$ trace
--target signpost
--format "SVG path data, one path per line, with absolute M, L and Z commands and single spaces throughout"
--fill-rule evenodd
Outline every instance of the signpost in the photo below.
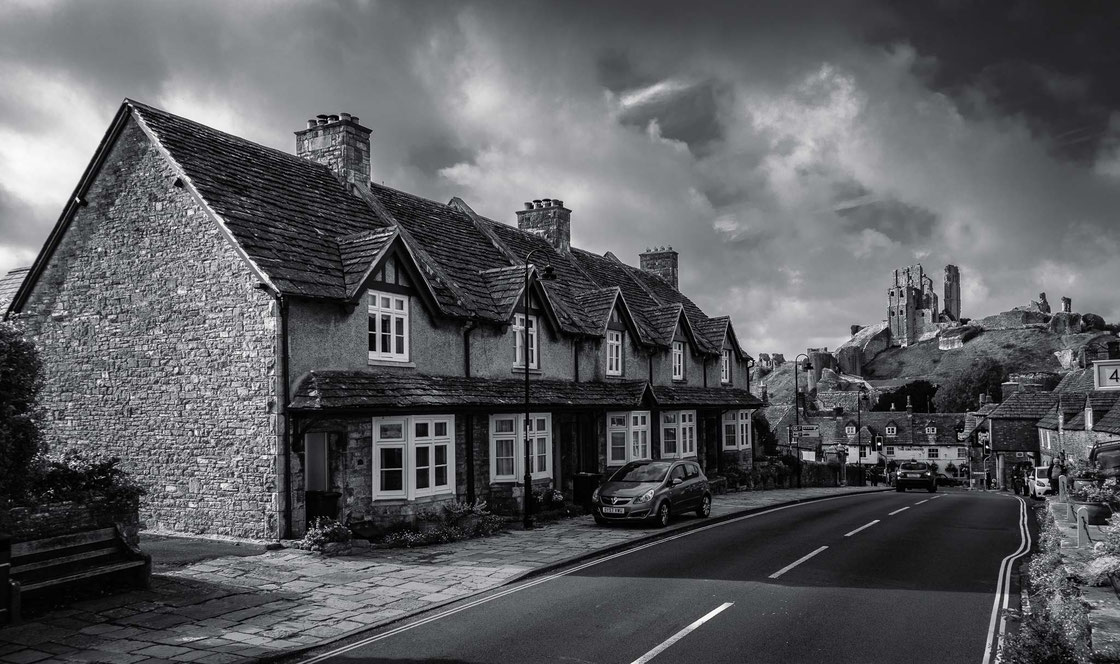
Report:
M 1094 381 L 1094 386 L 1096 390 L 1102 390 L 1111 391 L 1120 390 L 1120 360 L 1098 360 L 1093 363 Z

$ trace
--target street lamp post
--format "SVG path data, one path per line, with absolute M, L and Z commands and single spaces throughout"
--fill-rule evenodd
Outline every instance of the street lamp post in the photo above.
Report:
M 530 391 L 530 366 L 531 362 L 530 329 L 530 302 L 531 298 L 530 283 L 530 260 L 533 255 L 543 250 L 534 248 L 525 258 L 524 275 L 524 311 L 523 332 L 524 336 L 523 351 L 525 408 L 523 425 L 524 443 L 524 480 L 523 503 L 523 527 L 528 530 L 534 528 L 534 521 L 530 510 L 532 485 L 531 457 L 532 455 L 530 429 L 531 416 Z M 554 279 L 551 265 L 545 267 L 539 279 L 549 280 Z M 532 353 L 539 353 L 540 334 L 537 332 L 538 341 L 537 348 L 532 349 Z
M 866 392 L 863 386 L 860 384 L 857 400 L 857 447 L 858 461 L 860 469 L 860 478 L 861 486 L 866 485 L 865 469 L 864 469 L 862 437 L 861 411 L 862 403 L 866 398 Z
M 799 421 L 800 394 L 799 387 L 798 366 L 802 357 L 806 359 L 806 371 L 812 368 L 807 354 L 803 353 L 797 356 L 794 361 L 794 386 L 795 390 L 794 398 L 795 426 L 793 432 L 796 436 L 798 441 L 795 466 L 797 475 L 797 487 L 801 489 L 801 470 L 800 445 L 801 433 Z M 791 448 L 793 445 L 792 436 L 791 438 Z

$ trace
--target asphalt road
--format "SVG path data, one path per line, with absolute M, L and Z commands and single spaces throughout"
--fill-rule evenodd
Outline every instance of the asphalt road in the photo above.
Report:
M 328 662 L 410 663 L 555 662 L 573 663 L 695 662 L 982 662 L 1002 560 L 1020 547 L 1020 501 L 1006 495 L 941 490 L 936 496 L 923 492 L 865 494 L 809 503 L 684 534 L 553 577 L 538 579 L 491 593 L 486 601 L 468 600 L 430 616 L 368 633 L 353 650 L 331 655 Z

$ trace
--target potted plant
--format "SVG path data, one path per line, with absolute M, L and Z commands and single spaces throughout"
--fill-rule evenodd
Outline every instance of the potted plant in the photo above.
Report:
M 1105 525 L 1113 512 L 1111 503 L 1116 497 L 1117 490 L 1120 486 L 1115 478 L 1111 478 L 1101 483 L 1091 482 L 1079 486 L 1070 492 L 1069 497 L 1076 513 L 1081 507 L 1086 507 L 1089 525 Z

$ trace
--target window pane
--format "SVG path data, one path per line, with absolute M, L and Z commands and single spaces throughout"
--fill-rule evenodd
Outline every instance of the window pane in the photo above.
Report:
M 437 445 L 435 448 L 435 462 L 437 466 L 442 465 L 447 465 L 448 451 L 448 445 Z
M 675 454 L 677 449 L 676 446 L 676 440 L 677 432 L 675 428 L 665 428 L 663 431 L 663 446 L 665 454 Z
M 382 440 L 398 440 L 403 439 L 403 424 L 399 422 L 395 423 L 391 423 L 381 424 L 379 428 L 379 438 Z
M 724 443 L 726 447 L 735 447 L 737 442 L 736 440 L 735 435 L 736 428 L 734 424 L 726 424 L 724 434 Z
M 438 437 L 443 437 L 447 435 L 447 422 L 436 422 L 434 425 L 434 435 Z
M 500 439 L 495 442 L 496 474 L 500 476 L 512 476 L 514 473 L 514 461 L 513 457 L 514 441 L 511 439 Z
M 369 320 L 368 351 L 377 352 L 377 335 L 376 328 L 377 316 L 370 316 Z
M 677 423 L 677 412 L 664 412 L 663 415 L 663 423 L 668 424 L 673 424 Z
M 547 430 L 546 418 L 536 418 L 536 428 L 535 430 L 539 432 Z
M 623 432 L 617 431 L 611 433 L 611 447 L 610 458 L 613 460 L 624 460 L 626 456 L 626 434 Z
M 446 465 L 442 466 L 437 466 L 435 469 L 435 475 L 434 486 L 439 487 L 444 487 L 448 485 L 447 469 Z
M 399 311 L 405 311 L 405 301 L 402 299 L 396 299 L 394 305 L 395 309 Z
M 415 436 L 419 438 L 425 438 L 429 436 L 429 422 L 415 422 Z
M 395 328 L 396 332 L 395 337 L 395 353 L 402 356 L 405 352 L 404 347 L 405 338 L 404 323 L 404 319 L 398 316 L 395 320 Z
M 495 432 L 500 433 L 512 433 L 514 430 L 514 420 L 511 418 L 503 418 L 495 420 Z
M 626 427 L 626 416 L 622 416 L 611 416 L 609 426 L 614 427 Z
M 416 458 L 416 467 L 415 471 L 416 481 L 416 489 L 424 489 L 429 488 L 430 484 L 430 447 L 426 446 L 419 446 L 415 448 Z
M 381 352 L 391 352 L 391 316 L 386 314 L 381 315 L 380 328 L 381 346 L 380 348 Z
M 380 299 L 380 307 L 386 309 L 390 308 L 390 298 L 383 296 Z
M 379 449 L 380 459 L 380 491 L 403 491 L 403 448 L 393 448 L 383 448 Z

